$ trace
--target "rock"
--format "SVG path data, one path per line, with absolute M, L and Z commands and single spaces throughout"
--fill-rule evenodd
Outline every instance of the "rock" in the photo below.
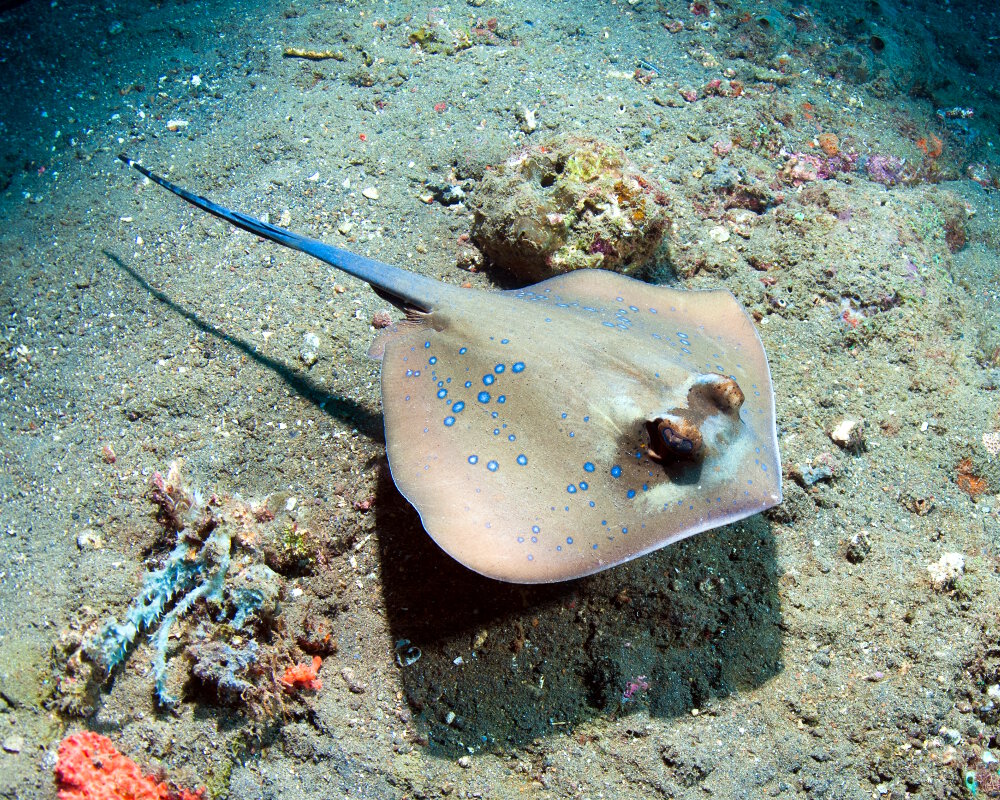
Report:
M 631 275 L 639 272 L 651 262 L 669 223 L 667 197 L 654 181 L 641 173 L 620 148 L 586 137 L 564 136 L 522 149 L 486 174 L 470 200 L 475 212 L 472 239 L 489 261 L 520 281 L 536 281 L 561 273 L 583 268 L 602 268 Z

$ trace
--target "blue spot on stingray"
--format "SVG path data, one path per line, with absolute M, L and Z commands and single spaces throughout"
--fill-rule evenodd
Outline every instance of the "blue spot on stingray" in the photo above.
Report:
M 518 456 L 516 460 L 519 465 L 523 466 L 527 464 L 527 457 L 522 454 Z
M 471 388 L 472 384 L 471 381 L 466 381 L 464 384 L 465 388 Z
M 571 494 L 576 493 L 577 489 L 575 485 L 571 484 L 567 486 L 567 492 Z
M 499 466 L 498 461 L 492 460 L 487 463 L 487 469 L 494 472 L 498 470 Z
M 603 326 L 611 328 L 615 328 L 615 324 L 610 322 L 607 321 L 603 322 Z
M 514 434 L 510 434 L 508 437 L 508 441 L 512 442 L 515 441 L 516 438 Z
M 595 465 L 591 462 L 584 462 L 583 469 L 588 472 L 595 472 Z
M 589 506 L 593 508 L 596 504 L 595 501 L 589 501 Z
M 498 374 L 504 373 L 505 369 L 505 365 L 501 363 L 498 363 L 494 368 L 494 372 Z
M 444 418 L 443 423 L 445 426 L 449 427 L 453 426 L 455 422 L 455 418 L 452 416 L 448 416 Z
M 561 418 L 563 419 L 566 419 L 568 415 L 565 411 L 561 414 Z
M 503 339 L 501 339 L 501 344 L 507 344 L 509 343 L 509 339 L 505 338 Z
M 568 544 L 573 544 L 573 540 L 572 537 L 567 537 L 566 542 Z
M 490 395 L 487 391 L 483 391 L 478 394 L 477 399 L 480 403 L 489 403 L 490 399 Z
M 475 465 L 478 461 L 478 456 L 474 455 L 470 455 L 468 458 L 468 462 L 473 465 Z
M 581 481 L 579 484 L 579 487 L 581 491 L 585 491 L 589 488 L 589 484 Z
M 627 497 L 630 499 L 635 498 L 636 494 L 635 490 L 631 489 L 627 491 Z
M 524 370 L 525 366 L 523 362 L 515 362 L 512 366 L 512 370 L 514 373 L 518 373 Z
M 495 412 L 491 412 L 491 417 L 494 419 L 498 418 L 498 412 L 494 411 Z
M 499 428 L 495 428 L 493 432 L 494 435 L 498 435 L 500 434 L 500 430 Z
M 461 347 L 458 352 L 459 352 L 460 355 L 464 355 L 467 351 L 467 348 L 465 347 Z
M 465 409 L 465 403 L 461 401 L 453 403 L 452 410 L 454 413 L 458 413 Z
M 590 417 L 588 416 L 584 416 L 583 418 L 583 422 L 589 422 Z
M 628 532 L 628 528 L 627 527 L 623 527 L 622 529 L 622 533 L 625 534 L 629 533 Z
M 447 396 L 447 392 L 448 393 L 446 389 L 440 389 L 437 394 L 438 399 L 443 399 Z
M 408 402 L 410 400 L 410 396 L 408 395 L 406 395 L 404 399 Z
M 524 537 L 520 536 L 517 537 L 517 542 L 519 543 L 523 543 L 524 541 Z
M 494 383 L 495 377 L 491 374 L 484 375 L 482 380 L 484 385 L 488 386 Z
M 497 398 L 497 402 L 501 404 L 505 403 L 506 399 L 505 395 L 499 395 Z
M 435 365 L 437 362 L 437 357 L 431 356 L 428 361 L 429 365 Z
M 540 527 L 536 525 L 532 527 L 532 532 L 536 534 L 540 532 Z
M 424 346 L 425 348 L 429 348 L 430 347 L 430 343 L 429 341 L 425 341 Z
M 615 465 L 610 471 L 611 476 L 614 478 L 619 478 L 622 473 L 621 466 Z

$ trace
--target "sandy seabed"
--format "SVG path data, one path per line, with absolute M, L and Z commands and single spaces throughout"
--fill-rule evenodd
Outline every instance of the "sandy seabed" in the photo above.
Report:
M 853 12 L 833 3 L 601 3 L 594 10 L 566 2 L 308 3 L 28 3 L 0 12 L 0 218 L 0 797 L 55 797 L 54 753 L 66 732 L 95 729 L 146 768 L 217 797 L 946 798 L 996 796 L 1000 667 L 1000 468 L 1000 296 L 996 15 L 983 4 L 870 4 Z M 442 203 L 441 186 L 458 185 L 472 199 L 488 166 L 559 134 L 590 136 L 620 147 L 669 194 L 671 226 L 652 274 L 680 288 L 730 288 L 756 320 L 774 378 L 786 501 L 766 514 L 695 537 L 600 575 L 556 586 L 516 587 L 484 580 L 448 559 L 429 539 L 386 471 L 377 364 L 365 354 L 389 306 L 361 283 L 201 215 L 131 173 L 114 157 L 123 150 L 179 183 L 232 207 L 452 284 L 495 285 L 470 242 L 470 202 Z M 126 607 L 177 540 L 150 500 L 150 481 L 177 461 L 191 490 L 260 512 L 234 542 L 235 567 L 266 561 L 281 582 L 274 618 L 226 641 L 259 640 L 256 704 L 234 698 L 197 673 L 196 643 L 221 634 L 215 609 L 202 604 L 178 622 L 168 646 L 168 669 L 181 701 L 171 710 L 156 705 L 146 637 L 107 681 L 94 675 L 86 697 L 68 659 L 81 636 Z M 282 670 L 320 654 L 320 690 L 281 688 Z M 857 424 L 839 443 L 829 435 L 847 420 Z M 284 55 L 288 48 L 317 51 L 321 60 Z

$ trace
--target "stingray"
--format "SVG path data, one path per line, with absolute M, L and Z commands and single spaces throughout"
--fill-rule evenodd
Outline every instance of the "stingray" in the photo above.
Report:
M 625 562 L 684 538 L 758 513 L 781 502 L 781 475 L 770 372 L 764 349 L 749 316 L 727 290 L 683 291 L 655 286 L 603 270 L 576 270 L 518 290 L 489 292 L 460 288 L 335 247 L 220 206 L 171 183 L 123 155 L 122 161 L 194 206 L 248 232 L 305 253 L 368 283 L 377 294 L 403 310 L 407 318 L 384 330 L 369 352 L 381 361 L 381 387 L 388 462 L 395 485 L 417 511 L 428 534 L 453 558 L 484 576 L 515 583 L 546 583 L 578 578 Z

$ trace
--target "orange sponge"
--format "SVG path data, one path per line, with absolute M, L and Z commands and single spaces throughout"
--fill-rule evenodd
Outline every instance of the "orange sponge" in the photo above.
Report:
M 55 772 L 59 800 L 201 800 L 204 792 L 203 788 L 194 792 L 173 788 L 168 784 L 143 775 L 137 764 L 119 752 L 108 738 L 90 731 L 84 731 L 67 737 L 60 744 Z

